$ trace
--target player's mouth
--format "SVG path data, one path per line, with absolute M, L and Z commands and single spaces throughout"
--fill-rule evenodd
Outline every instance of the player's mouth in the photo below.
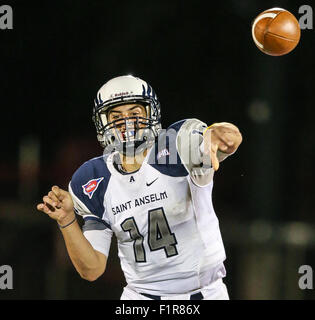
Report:
M 123 141 L 128 141 L 133 138 L 134 138 L 134 137 L 136 133 L 134 126 L 132 127 L 131 127 L 126 130 L 121 130 L 120 132 L 123 139 Z

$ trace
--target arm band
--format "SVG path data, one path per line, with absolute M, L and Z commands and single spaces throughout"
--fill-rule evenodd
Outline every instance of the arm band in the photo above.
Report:
M 57 223 L 60 229 L 61 228 L 62 229 L 67 227 L 76 221 L 76 216 L 72 221 L 67 224 L 63 226 L 62 226 Z

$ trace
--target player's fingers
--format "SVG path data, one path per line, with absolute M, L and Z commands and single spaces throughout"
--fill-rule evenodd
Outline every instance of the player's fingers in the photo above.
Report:
M 214 130 L 213 133 L 213 139 L 214 139 L 218 142 L 219 146 L 219 149 L 223 151 L 228 149 L 228 148 L 233 146 L 235 142 L 234 138 L 234 134 L 233 132 L 221 129 L 222 130 Z
M 38 204 L 37 207 L 38 210 L 44 212 L 44 213 L 49 215 L 53 213 L 55 211 L 53 211 L 46 205 L 42 203 L 40 204 Z
M 219 150 L 224 152 L 228 150 L 228 148 L 227 144 L 226 144 L 222 142 L 220 142 L 218 146 L 218 148 Z
M 231 132 L 224 132 L 220 138 L 220 140 L 226 144 L 227 146 L 232 147 L 235 143 L 235 133 Z
M 53 186 L 52 188 L 52 192 L 56 195 L 59 200 L 62 201 L 65 197 L 67 193 L 66 191 L 62 189 L 57 186 Z
M 215 171 L 217 171 L 219 168 L 219 162 L 216 156 L 215 156 L 211 158 L 212 166 Z
M 43 211 L 45 206 L 43 203 L 41 203 L 37 205 L 37 210 Z
M 216 171 L 219 167 L 219 162 L 217 156 L 218 145 L 220 142 L 216 134 L 214 134 L 212 129 L 209 129 L 205 132 L 204 137 L 204 148 L 203 165 L 206 166 L 212 166 Z
M 219 167 L 219 161 L 217 157 L 218 145 L 219 144 L 212 144 L 211 149 L 211 162 L 213 167 L 215 171 L 217 171 Z
M 58 198 L 61 196 L 60 189 L 58 186 L 53 186 L 51 189 L 52 191 L 56 196 Z
M 43 199 L 44 204 L 48 207 L 50 211 L 54 212 L 55 210 L 55 208 L 54 201 L 49 198 L 48 196 L 44 196 Z
M 48 197 L 53 201 L 53 205 L 56 206 L 58 205 L 60 201 L 59 200 L 55 194 L 51 191 L 48 193 Z

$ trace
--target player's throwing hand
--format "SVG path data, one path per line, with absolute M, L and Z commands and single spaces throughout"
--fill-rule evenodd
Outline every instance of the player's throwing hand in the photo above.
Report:
M 62 189 L 57 186 L 53 186 L 46 196 L 43 197 L 43 203 L 37 204 L 37 209 L 47 214 L 51 218 L 57 221 L 60 226 L 65 225 L 72 221 L 75 217 L 73 206 L 73 202 L 69 192 Z
M 211 158 L 211 162 L 213 167 L 215 171 L 219 169 L 219 160 L 217 154 L 218 151 L 228 154 L 234 153 L 242 142 L 242 136 L 238 128 L 234 125 L 230 123 L 224 122 L 216 123 L 207 128 L 204 132 L 204 154 L 205 156 L 209 155 Z

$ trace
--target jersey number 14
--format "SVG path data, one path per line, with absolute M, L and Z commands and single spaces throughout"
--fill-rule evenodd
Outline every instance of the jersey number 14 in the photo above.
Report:
M 151 251 L 154 251 L 164 249 L 166 256 L 170 257 L 174 256 L 178 254 L 176 246 L 177 242 L 174 232 L 172 234 L 163 209 L 163 207 L 151 210 L 148 211 L 148 244 Z M 131 239 L 135 241 L 133 245 L 135 257 L 136 262 L 146 262 L 146 255 L 143 243 L 144 242 L 144 238 L 140 233 L 134 217 L 129 217 L 120 224 L 124 232 L 129 232 Z

